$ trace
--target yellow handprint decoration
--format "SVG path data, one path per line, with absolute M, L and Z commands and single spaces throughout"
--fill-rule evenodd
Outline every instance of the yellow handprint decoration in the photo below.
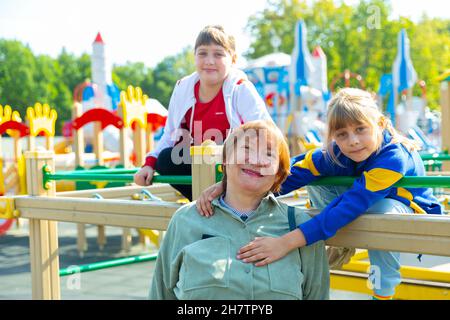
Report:
M 8 121 L 22 122 L 22 120 L 18 111 L 12 111 L 12 109 L 9 105 L 5 105 L 4 108 L 0 103 L 0 125 Z M 18 134 L 13 130 L 8 130 L 6 131 L 9 136 L 13 137 Z
M 30 133 L 31 136 L 37 136 L 41 131 L 45 132 L 46 136 L 51 137 L 55 136 L 55 122 L 57 118 L 57 114 L 56 110 L 50 108 L 48 104 L 44 104 L 36 103 L 34 107 L 27 107 L 27 118 L 29 123 Z
M 12 110 L 10 106 L 6 104 L 4 108 L 1 104 L 0 106 L 0 124 L 2 124 L 8 121 L 12 121 L 21 122 L 22 120 L 18 111 L 16 111 L 12 112 Z
M 146 128 L 147 122 L 147 112 L 145 106 L 148 96 L 142 93 L 141 88 L 137 87 L 128 86 L 127 91 L 122 91 L 120 95 L 120 102 L 119 106 L 123 111 L 123 115 L 124 127 L 131 127 L 131 124 L 136 121 L 141 128 Z

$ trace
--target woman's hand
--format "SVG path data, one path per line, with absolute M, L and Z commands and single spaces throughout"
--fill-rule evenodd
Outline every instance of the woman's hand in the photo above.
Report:
M 268 237 L 258 237 L 240 249 L 238 252 L 237 258 L 246 263 L 256 262 L 255 267 L 263 266 L 278 260 L 284 257 L 292 250 L 302 247 L 306 245 L 306 241 L 303 234 L 299 228 L 290 232 L 283 236 L 278 238 Z
M 218 182 L 204 190 L 199 197 L 196 202 L 197 211 L 203 216 L 207 217 L 212 216 L 214 212 L 213 211 L 211 204 L 212 200 L 218 196 L 223 193 L 223 187 L 222 182 Z
M 134 176 L 134 182 L 138 185 L 142 186 L 146 186 L 151 185 L 154 174 L 154 169 L 149 166 L 143 166 Z

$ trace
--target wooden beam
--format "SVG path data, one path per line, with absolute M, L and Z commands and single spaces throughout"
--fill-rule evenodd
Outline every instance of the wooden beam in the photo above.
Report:
M 74 222 L 86 224 L 100 224 L 112 226 L 149 229 L 162 230 L 166 230 L 170 221 L 170 217 L 164 216 L 141 215 L 129 214 L 117 214 L 103 213 L 88 211 L 56 210 L 50 212 L 48 208 L 43 209 L 33 208 L 25 208 L 21 210 L 21 218 L 36 219 L 51 219 L 62 222 Z
M 77 212 L 104 213 L 114 215 L 135 215 L 161 217 L 170 218 L 172 215 L 181 205 L 173 203 L 163 203 L 157 202 L 149 204 L 148 202 L 140 201 L 105 199 L 73 198 L 68 198 L 32 197 L 19 197 L 15 199 L 16 209 L 20 210 L 22 217 L 33 218 L 32 214 L 25 215 L 26 209 L 43 209 L 47 210 L 49 219 L 58 216 L 53 212 L 64 211 Z M 29 210 L 26 212 L 33 212 Z
M 450 218 L 446 216 L 433 215 L 392 214 L 366 214 L 361 216 L 353 222 L 340 230 L 334 237 L 327 240 L 325 244 L 338 246 L 417 253 L 445 256 L 450 256 Z M 15 201 L 16 208 L 20 211 L 23 218 L 33 218 L 72 222 L 88 223 L 163 230 L 173 214 L 180 206 L 179 204 L 167 203 L 151 203 L 140 201 L 101 199 L 60 198 L 40 197 L 17 197 Z M 307 213 L 313 216 L 319 212 L 308 209 Z
M 30 249 L 32 284 L 32 299 L 60 299 L 59 261 L 58 256 L 58 241 L 57 222 L 48 220 L 56 220 L 54 219 L 45 219 L 33 218 L 29 220 L 30 238 Z M 55 182 L 49 182 L 48 189 L 44 189 L 43 183 L 42 167 L 45 164 L 53 168 L 53 153 L 47 151 L 25 152 L 28 193 L 32 196 L 37 196 L 38 199 L 41 196 L 46 196 L 50 199 L 54 199 L 55 191 Z

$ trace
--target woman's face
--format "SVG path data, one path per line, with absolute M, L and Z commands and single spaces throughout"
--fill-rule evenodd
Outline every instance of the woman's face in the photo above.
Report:
M 276 142 L 269 138 L 264 134 L 247 135 L 240 138 L 234 147 L 234 151 L 227 161 L 226 167 L 227 173 L 227 189 L 231 188 L 243 193 L 252 193 L 258 195 L 263 195 L 269 191 L 275 183 L 279 165 L 279 157 Z
M 225 79 L 228 75 L 232 64 L 232 58 L 229 52 L 226 51 L 224 47 L 214 44 L 207 45 L 200 45 L 195 51 L 195 63 L 197 71 L 200 77 L 200 81 L 208 85 L 215 85 L 222 84 Z

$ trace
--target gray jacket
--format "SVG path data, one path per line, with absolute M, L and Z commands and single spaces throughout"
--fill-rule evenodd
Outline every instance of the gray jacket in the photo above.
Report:
M 269 194 L 263 200 L 255 212 L 244 222 L 235 216 L 216 199 L 212 203 L 215 213 L 210 219 L 199 215 L 194 202 L 181 207 L 173 216 L 159 252 L 150 292 L 150 299 L 237 299 L 241 300 L 264 299 L 329 299 L 329 271 L 324 242 L 320 241 L 312 245 L 291 252 L 282 259 L 262 267 L 256 267 L 252 264 L 244 263 L 236 258 L 238 250 L 256 237 L 267 236 L 278 237 L 289 232 L 287 206 L 277 201 L 273 194 Z M 311 218 L 308 215 L 296 207 L 296 221 L 297 225 Z

